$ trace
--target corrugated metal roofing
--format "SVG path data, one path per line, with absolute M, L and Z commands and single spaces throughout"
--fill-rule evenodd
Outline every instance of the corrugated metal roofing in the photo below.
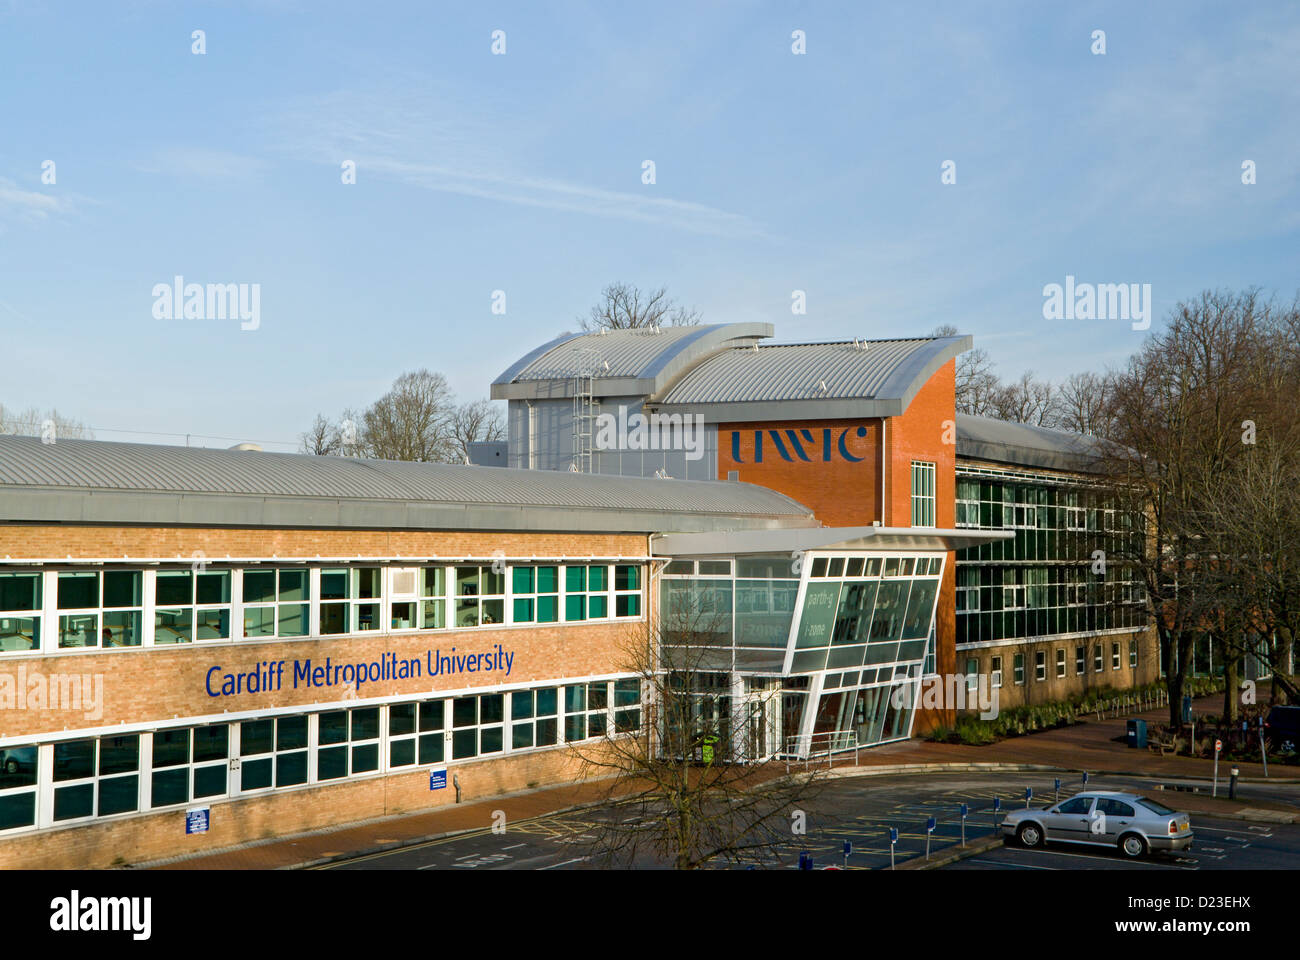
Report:
M 972 415 L 958 414 L 956 419 L 958 456 L 1019 465 L 1082 471 L 1095 470 L 1104 451 L 1104 442 L 1097 438 L 1060 430 Z
M 763 516 L 807 516 L 809 511 L 784 495 L 750 484 L 617 477 L 434 463 L 418 463 L 65 439 L 49 445 L 30 437 L 0 436 L 0 505 L 5 492 L 20 488 L 64 488 L 151 493 L 449 503 L 494 506 L 548 507 Z
M 775 328 L 765 323 L 733 323 L 723 324 L 618 330 L 576 335 L 564 335 L 526 354 L 498 377 L 492 385 L 492 397 L 498 399 L 552 398 L 571 395 L 574 377 L 592 377 L 596 395 L 649 394 L 660 390 L 689 366 L 721 350 L 772 336 Z
M 658 329 L 612 330 L 602 334 L 589 334 L 566 341 L 537 358 L 515 374 L 513 381 L 562 379 L 591 374 L 602 377 L 640 377 L 664 352 L 673 349 L 682 339 L 697 336 L 704 327 L 669 326 Z
M 897 375 L 903 367 L 920 367 L 927 360 L 949 350 L 958 338 L 926 338 L 918 339 L 841 342 L 766 345 L 728 350 L 700 363 L 657 399 L 665 405 L 840 399 L 901 399 L 906 382 Z

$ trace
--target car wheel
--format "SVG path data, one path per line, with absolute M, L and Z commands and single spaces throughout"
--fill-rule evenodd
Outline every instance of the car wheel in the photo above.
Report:
M 1043 835 L 1040 827 L 1035 823 L 1030 822 L 1021 825 L 1017 831 L 1017 838 L 1022 846 L 1028 848 L 1035 848 L 1041 846 L 1043 842 Z
M 1119 841 L 1119 848 L 1123 854 L 1131 859 L 1136 859 L 1145 855 L 1147 851 L 1147 844 L 1144 838 L 1137 834 L 1130 833 L 1121 837 Z

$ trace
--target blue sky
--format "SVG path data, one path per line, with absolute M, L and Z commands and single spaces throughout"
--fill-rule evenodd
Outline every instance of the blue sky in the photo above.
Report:
M 1151 283 L 1155 317 L 1204 288 L 1259 286 L 1289 300 L 1300 281 L 1300 5 L 1195 3 L 1002 4 L 714 3 L 46 3 L 0 0 L 0 402 L 9 408 L 53 407 L 96 428 L 98 439 L 157 439 L 113 430 L 153 431 L 293 443 L 315 414 L 374 401 L 400 372 L 422 366 L 444 372 L 462 399 L 477 398 L 518 355 L 574 325 L 610 280 L 664 286 L 711 322 L 769 320 L 782 340 L 917 335 L 950 321 L 988 350 L 1008 379 L 1027 368 L 1053 378 L 1121 362 L 1141 340 L 1126 321 L 1044 321 L 1042 287 L 1073 275 L 1081 281 Z M 154 320 L 152 287 L 180 275 L 192 282 L 261 284 L 260 328 L 242 332 L 236 320 Z M 791 315 L 791 291 L 807 291 L 807 315 Z M 342 161 L 357 162 L 357 184 L 341 184 Z M 506 55 L 491 54 L 491 32 L 505 30 Z M 1241 184 L 1241 163 L 1255 161 L 1257 184 Z M 1090 53 L 1095 29 L 1106 31 L 1106 55 Z M 505 317 L 489 310 L 496 289 L 507 293 Z M 806 31 L 806 55 L 791 53 L 794 29 Z M 191 53 L 193 30 L 205 30 L 206 54 Z M 56 184 L 41 183 L 43 161 L 56 161 Z M 641 183 L 645 159 L 656 162 L 656 184 Z M 956 164 L 957 183 L 940 183 L 945 160 Z

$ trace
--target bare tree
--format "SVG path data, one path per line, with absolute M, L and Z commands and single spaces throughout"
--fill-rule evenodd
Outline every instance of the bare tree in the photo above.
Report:
M 665 286 L 645 293 L 634 285 L 622 282 L 614 282 L 605 287 L 601 294 L 602 300 L 592 307 L 587 317 L 579 317 L 578 321 L 583 331 L 635 329 L 668 325 L 683 326 L 697 325 L 702 321 L 698 311 L 680 306 L 674 299 L 668 296 Z
M 368 455 L 380 459 L 416 461 L 449 461 L 456 457 L 456 449 L 452 434 L 452 423 L 455 411 L 454 399 L 442 374 L 422 369 L 401 375 L 394 383 L 390 391 L 368 408 L 361 417 L 360 440 Z
M 1207 292 L 1176 307 L 1165 329 L 1147 340 L 1124 369 L 1112 376 L 1107 413 L 1112 441 L 1103 447 L 1102 468 L 1122 513 L 1145 519 L 1145 537 L 1119 540 L 1120 560 L 1135 570 L 1144 584 L 1149 617 L 1156 627 L 1169 695 L 1171 726 L 1181 730 L 1180 700 L 1191 669 L 1195 640 L 1217 620 L 1226 630 L 1231 606 L 1225 595 L 1225 558 L 1242 552 L 1223 541 L 1213 512 L 1231 509 L 1230 502 L 1208 500 L 1217 477 L 1243 454 L 1243 422 L 1260 402 L 1251 377 L 1259 361 L 1259 309 L 1254 291 L 1235 295 Z M 1230 581 L 1240 590 L 1242 580 L 1234 575 Z
M 370 455 L 362 439 L 360 427 L 362 416 L 350 408 L 346 408 L 336 422 L 318 413 L 312 427 L 301 435 L 299 452 L 314 455 L 325 456 L 364 457 Z
M 1108 428 L 1106 418 L 1108 378 L 1091 372 L 1082 372 L 1070 375 L 1058 386 L 1056 396 L 1057 400 L 1056 421 L 1053 425 L 1061 429 L 1092 436 L 1105 436 Z
M 469 462 L 469 444 L 476 442 L 504 440 L 506 427 L 504 416 L 499 407 L 489 399 L 484 398 L 459 405 L 455 410 L 451 424 L 451 438 L 457 462 Z
M 300 435 L 300 452 L 317 456 L 336 455 L 339 451 L 341 445 L 338 425 L 330 421 L 321 414 L 317 415 L 310 429 Z
M 1002 390 L 1002 384 L 993 370 L 994 364 L 988 352 L 982 348 L 975 348 L 960 355 L 956 361 L 955 399 L 957 412 L 981 416 L 996 416 L 995 400 Z M 956 326 L 949 324 L 937 326 L 931 333 L 931 337 L 949 337 L 960 335 Z
M 0 435 L 43 436 L 49 434 L 55 439 L 94 439 L 93 431 L 80 421 L 62 416 L 53 408 L 43 413 L 37 407 L 30 407 L 20 412 L 7 409 L 0 403 Z
M 584 778 L 604 782 L 604 803 L 618 812 L 593 825 L 592 853 L 607 864 L 630 865 L 642 854 L 678 869 L 694 869 L 715 861 L 734 863 L 763 861 L 791 839 L 793 818 L 814 795 L 822 773 L 787 774 L 784 763 L 775 760 L 780 747 L 758 743 L 751 734 L 751 716 L 733 716 L 727 659 L 718 648 L 730 632 L 699 592 L 679 595 L 665 625 L 650 622 L 631 628 L 624 643 L 625 671 L 634 675 L 642 698 L 635 708 L 614 702 L 614 733 L 573 749 Z M 779 709 L 780 693 L 776 691 L 772 709 Z
M 993 396 L 991 403 L 996 417 L 1003 420 L 1047 427 L 1054 426 L 1058 419 L 1059 403 L 1055 388 L 1050 382 L 1035 379 L 1031 371 L 1025 371 L 1017 381 L 1006 385 Z

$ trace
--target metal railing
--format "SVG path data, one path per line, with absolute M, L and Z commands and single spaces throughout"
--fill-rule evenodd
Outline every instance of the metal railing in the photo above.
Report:
M 852 729 L 819 733 L 794 735 L 786 738 L 784 755 L 787 772 L 791 769 L 791 762 L 803 761 L 807 770 L 813 759 L 825 756 L 828 767 L 832 765 L 835 755 L 853 751 L 855 764 L 859 762 L 861 748 L 856 731 Z

